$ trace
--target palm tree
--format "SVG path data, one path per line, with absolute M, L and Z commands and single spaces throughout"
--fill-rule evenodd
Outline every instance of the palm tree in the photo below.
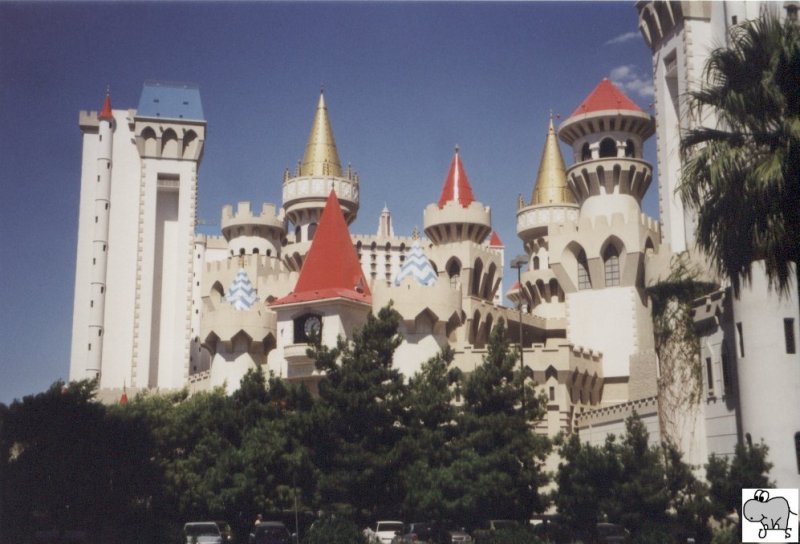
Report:
M 784 23 L 773 17 L 763 16 L 734 28 L 730 47 L 713 50 L 704 69 L 704 84 L 688 96 L 689 111 L 696 127 L 683 133 L 681 145 L 684 167 L 679 192 L 685 202 L 697 211 L 696 242 L 711 257 L 719 273 L 728 278 L 737 295 L 742 283 L 751 281 L 751 262 L 763 259 L 770 286 L 783 294 L 790 292 L 793 263 L 795 278 L 799 272 L 800 246 L 800 26 L 789 20 Z M 702 126 L 709 114 L 717 120 L 716 126 Z

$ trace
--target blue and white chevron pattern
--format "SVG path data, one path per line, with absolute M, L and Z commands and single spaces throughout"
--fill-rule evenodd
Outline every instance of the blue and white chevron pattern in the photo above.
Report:
M 230 286 L 228 293 L 225 298 L 229 303 L 233 305 L 235 309 L 241 311 L 248 310 L 254 306 L 258 300 L 255 289 L 252 284 L 245 270 L 240 268 Z
M 428 259 L 418 241 L 415 241 L 406 257 L 405 261 L 394 281 L 395 286 L 399 286 L 405 278 L 411 276 L 419 283 L 425 286 L 433 285 L 437 280 L 437 276 Z

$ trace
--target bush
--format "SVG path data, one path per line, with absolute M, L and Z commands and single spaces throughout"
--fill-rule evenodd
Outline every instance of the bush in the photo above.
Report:
M 303 544 L 365 544 L 366 541 L 362 533 L 354 522 L 348 519 L 332 516 L 324 517 L 317 521 L 310 527 L 303 540 Z

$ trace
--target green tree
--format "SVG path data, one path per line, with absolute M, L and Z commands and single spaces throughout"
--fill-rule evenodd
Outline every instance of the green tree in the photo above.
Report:
M 545 401 L 535 395 L 532 384 L 525 379 L 517 364 L 518 354 L 511 346 L 502 321 L 491 332 L 484 362 L 466 377 L 463 394 L 463 404 L 458 419 L 458 435 L 454 442 L 459 455 L 450 468 L 450 486 L 460 494 L 452 506 L 462 521 L 468 524 L 482 518 L 509 518 L 527 521 L 532 513 L 543 511 L 546 503 L 539 491 L 548 479 L 541 466 L 550 449 L 549 439 L 533 432 L 533 423 L 543 418 Z
M 800 235 L 800 153 L 800 27 L 790 21 L 783 23 L 773 17 L 761 17 L 732 28 L 730 47 L 713 50 L 706 64 L 704 74 L 705 83 L 699 90 L 689 93 L 690 112 L 699 126 L 683 134 L 681 145 L 685 163 L 679 189 L 684 202 L 698 211 L 696 236 L 699 247 L 709 254 L 719 271 L 729 278 L 737 294 L 742 281 L 750 281 L 752 262 L 763 258 L 771 285 L 783 292 L 788 292 L 794 263 L 796 279 L 800 269 Z M 714 126 L 702 126 L 702 122 L 710 112 L 719 120 Z
M 620 479 L 621 468 L 618 456 L 618 447 L 613 436 L 609 437 L 604 446 L 600 447 L 581 442 L 576 433 L 566 437 L 559 437 L 561 460 L 556 478 L 558 490 L 554 495 L 555 504 L 564 525 L 574 529 L 575 533 L 590 541 L 597 540 L 597 523 L 605 520 L 605 514 L 608 509 L 606 503 L 610 486 Z
M 354 331 L 350 342 L 340 338 L 335 348 L 329 348 L 316 343 L 309 352 L 319 370 L 326 373 L 319 383 L 319 401 L 315 404 L 312 439 L 309 445 L 314 453 L 315 465 L 320 473 L 319 488 L 323 508 L 363 522 L 385 515 L 398 514 L 401 502 L 399 472 L 401 465 L 397 447 L 404 433 L 402 425 L 405 388 L 403 377 L 393 366 L 393 355 L 401 340 L 398 330 L 401 316 L 390 307 L 384 307 L 376 316 L 370 313 L 364 326 Z
M 152 451 L 147 429 L 136 418 L 120 418 L 94 399 L 97 382 L 84 381 L 67 384 L 56 382 L 45 392 L 25 397 L 3 409 L 2 431 L 0 438 L 2 484 L 3 526 L 0 530 L 7 542 L 26 541 L 36 530 L 53 529 L 83 529 L 100 540 L 131 541 L 131 535 L 125 528 L 140 521 L 147 510 L 150 488 L 159 484 L 159 474 L 155 465 L 151 463 Z
M 400 445 L 401 456 L 404 461 L 401 476 L 403 484 L 403 512 L 407 520 L 440 520 L 453 518 L 452 503 L 455 498 L 448 493 L 452 486 L 447 485 L 452 464 L 458 453 L 452 442 L 457 433 L 456 420 L 458 409 L 454 402 L 463 377 L 458 369 L 450 368 L 453 358 L 453 351 L 446 347 L 441 353 L 423 364 L 419 372 L 410 379 L 406 399 L 406 433 Z
M 732 459 L 711 454 L 706 469 L 706 478 L 710 487 L 709 494 L 711 501 L 711 515 L 722 522 L 731 514 L 735 512 L 741 517 L 741 490 L 745 488 L 756 488 L 773 487 L 774 483 L 769 481 L 768 474 L 772 465 L 767 461 L 768 447 L 763 443 L 751 445 L 738 443 Z

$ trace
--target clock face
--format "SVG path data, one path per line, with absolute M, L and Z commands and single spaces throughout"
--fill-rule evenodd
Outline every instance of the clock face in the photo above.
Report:
M 321 327 L 321 322 L 319 316 L 310 316 L 305 319 L 304 325 L 304 332 L 307 337 L 314 335 L 319 335 Z

